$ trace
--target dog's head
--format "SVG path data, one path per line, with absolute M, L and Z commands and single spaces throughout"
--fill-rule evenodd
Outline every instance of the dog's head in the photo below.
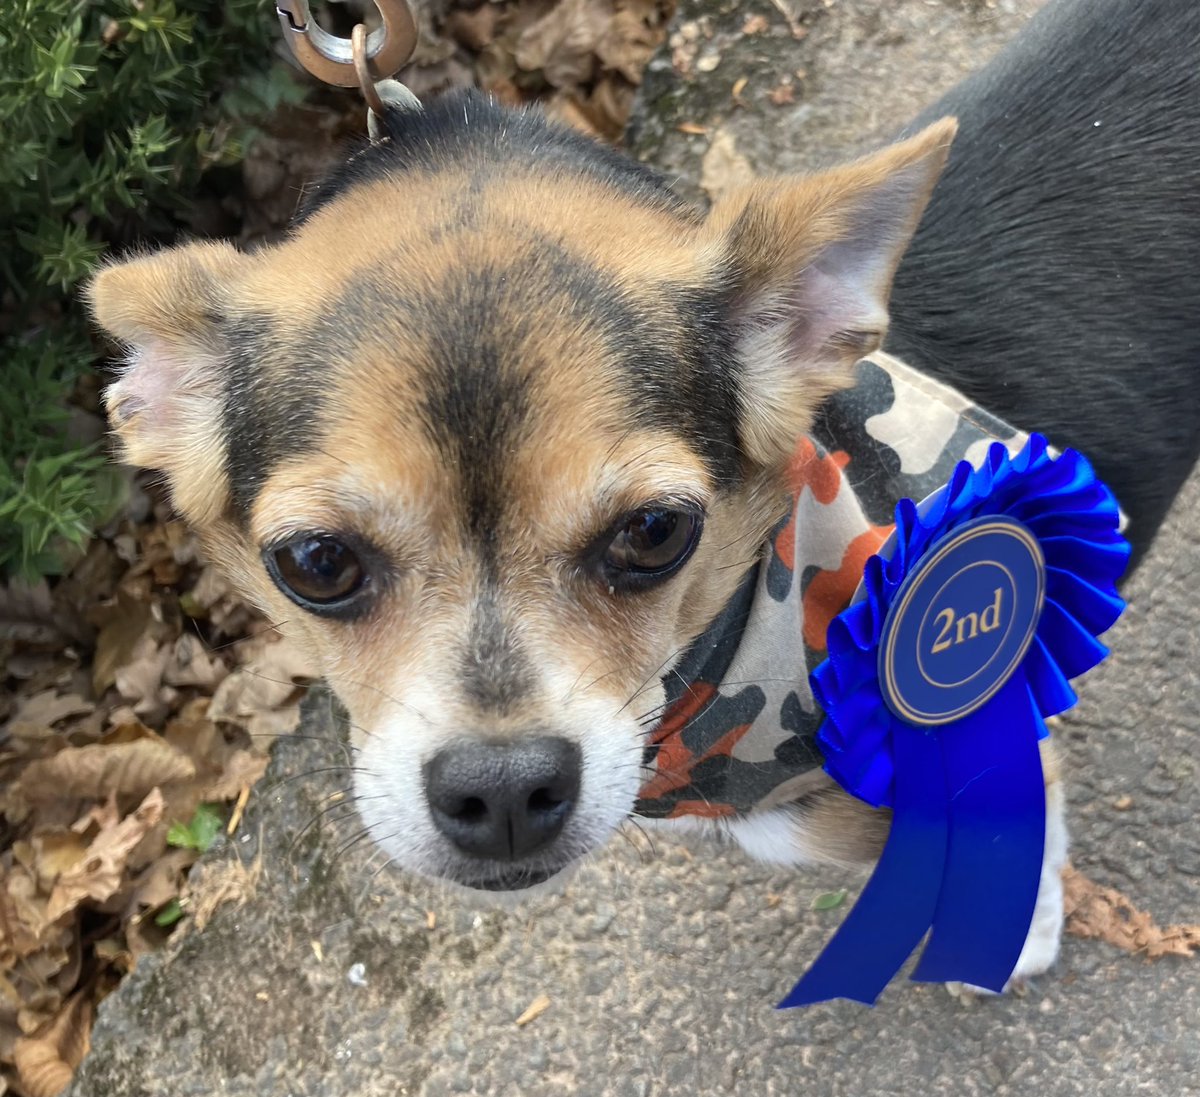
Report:
M 890 279 L 942 166 L 954 126 L 949 120 L 857 164 L 811 178 L 757 183 L 727 196 L 704 218 L 682 203 L 650 172 L 582 138 L 472 95 L 386 118 L 389 135 L 327 182 L 285 243 L 246 255 L 222 244 L 196 244 L 107 266 L 90 287 L 98 321 L 131 350 L 107 405 L 129 461 L 163 471 L 176 505 L 240 589 L 312 653 L 351 715 L 359 808 L 379 844 L 403 867 L 485 890 L 516 890 L 544 880 L 604 841 L 632 809 L 641 780 L 645 735 L 663 703 L 662 675 L 728 599 L 782 510 L 782 468 L 818 404 L 883 337 Z

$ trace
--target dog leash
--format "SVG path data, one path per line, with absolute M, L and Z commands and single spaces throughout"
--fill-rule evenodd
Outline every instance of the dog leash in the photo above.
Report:
M 376 5 L 382 20 L 381 26 L 370 33 L 362 22 L 355 26 L 349 39 L 331 34 L 320 27 L 312 17 L 307 0 L 277 0 L 276 9 L 287 43 L 298 63 L 316 78 L 338 87 L 359 87 L 368 108 L 368 126 L 373 144 L 383 139 L 382 118 L 388 110 L 421 110 L 421 104 L 416 96 L 393 76 L 413 56 L 419 36 L 416 20 L 407 0 L 377 0 Z

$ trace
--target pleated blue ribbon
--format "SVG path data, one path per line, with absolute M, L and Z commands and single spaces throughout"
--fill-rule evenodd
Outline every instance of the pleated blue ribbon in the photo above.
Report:
M 1037 742 L 1048 734 L 1044 720 L 1076 703 L 1070 681 L 1104 659 L 1108 650 L 1095 638 L 1115 622 L 1125 606 L 1115 587 L 1131 550 L 1119 532 L 1118 504 L 1083 456 L 1071 449 L 1052 457 L 1044 438 L 1035 434 L 1014 458 L 997 442 L 979 469 L 961 462 L 947 485 L 920 504 L 900 500 L 893 539 L 867 563 L 856 600 L 829 625 L 827 658 L 811 675 L 814 694 L 826 717 L 817 737 L 826 758 L 825 769 L 851 794 L 877 807 L 891 807 L 892 825 L 881 859 L 855 907 L 780 1008 L 844 997 L 871 1005 L 928 933 L 913 980 L 960 981 L 1000 992 L 1013 972 L 1032 920 L 1043 858 L 1046 798 Z

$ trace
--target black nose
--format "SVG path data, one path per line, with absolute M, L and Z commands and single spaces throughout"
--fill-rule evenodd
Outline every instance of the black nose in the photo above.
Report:
M 578 798 L 581 776 L 581 758 L 578 746 L 565 740 L 546 737 L 505 744 L 467 741 L 446 748 L 425 765 L 426 794 L 436 826 L 462 851 L 473 856 L 499 860 L 516 860 L 545 848 L 558 837 Z

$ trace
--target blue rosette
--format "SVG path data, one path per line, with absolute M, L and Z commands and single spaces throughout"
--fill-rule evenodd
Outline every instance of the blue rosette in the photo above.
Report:
M 1036 433 L 1015 457 L 995 442 L 978 470 L 962 461 L 947 485 L 918 505 L 906 498 L 897 505 L 895 534 L 867 563 L 856 600 L 829 625 L 826 659 L 811 675 L 814 694 L 826 717 L 818 735 L 828 773 L 852 795 L 893 813 L 889 836 L 878 865 L 853 910 L 781 1008 L 844 997 L 871 1005 L 928 932 L 929 937 L 912 978 L 919 981 L 960 981 L 1000 992 L 1016 966 L 1034 912 L 1044 848 L 1045 796 L 1038 742 L 1048 734 L 1044 720 L 1076 703 L 1070 680 L 1102 661 L 1109 652 L 1096 638 L 1115 622 L 1125 607 L 1115 588 L 1131 550 L 1120 533 L 1117 500 L 1074 449 L 1054 456 Z

